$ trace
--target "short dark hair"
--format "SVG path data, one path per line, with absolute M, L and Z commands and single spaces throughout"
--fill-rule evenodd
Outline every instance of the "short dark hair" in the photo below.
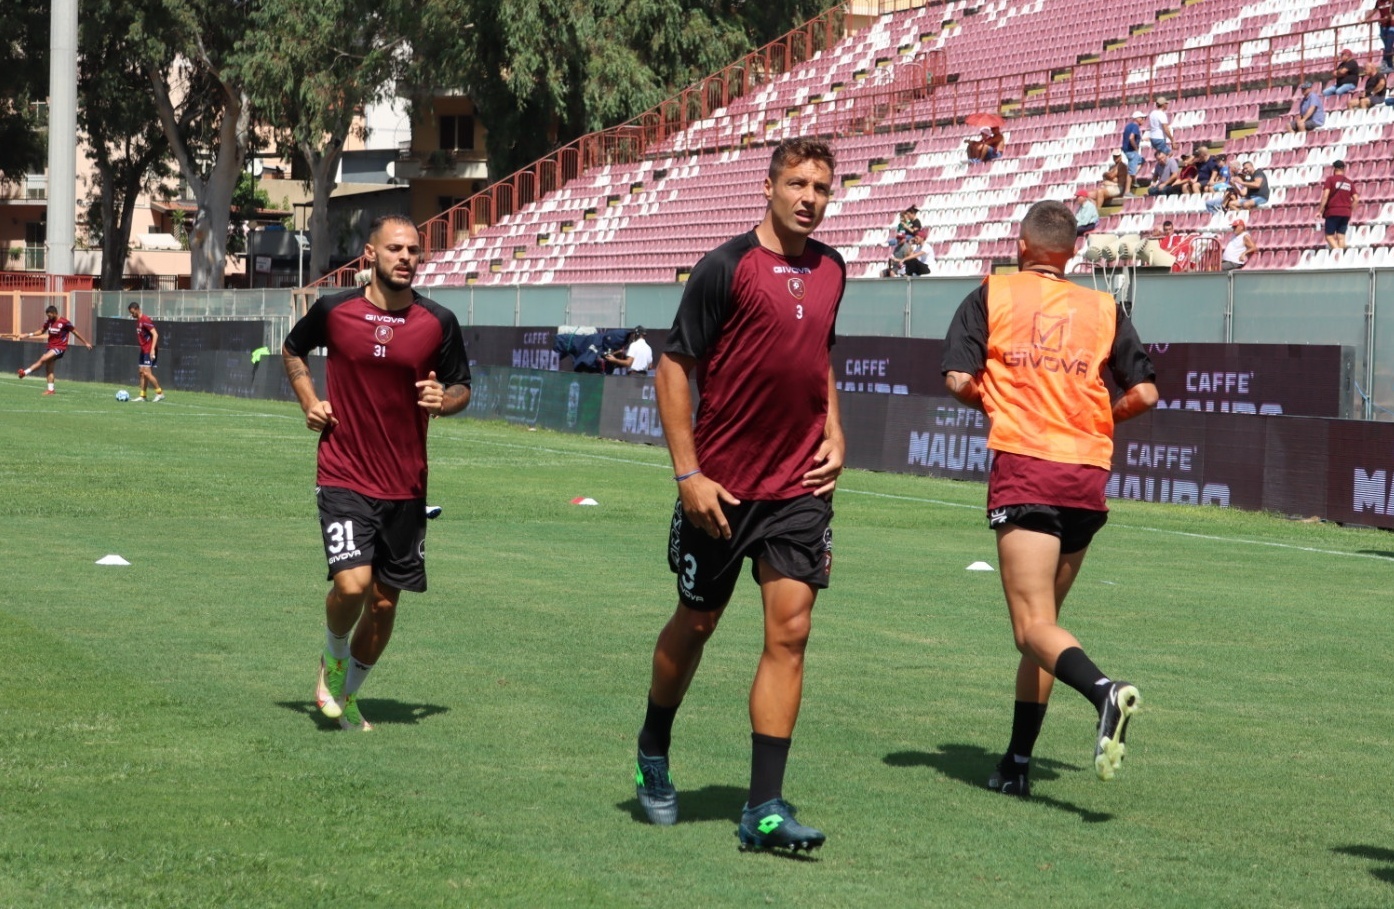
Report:
M 46 307 L 45 312 L 47 314 L 57 314 L 59 310 L 55 305 L 50 304 L 50 305 Z
M 140 306 L 138 302 L 134 301 L 129 301 L 127 307 L 128 312 L 135 310 L 139 310 Z
M 1333 169 L 1340 170 L 1344 170 L 1346 167 L 1346 163 L 1342 160 L 1338 160 L 1332 162 Z
M 1074 212 L 1066 204 L 1053 200 L 1045 200 L 1034 204 L 1028 211 L 1022 221 L 1020 232 L 1022 239 L 1042 252 L 1071 253 L 1076 243 L 1078 226 Z
M 1162 221 L 1162 227 L 1174 226 L 1173 222 L 1169 219 Z
M 391 223 L 404 224 L 416 229 L 416 225 L 413 219 L 403 213 L 391 213 L 377 216 L 371 223 L 369 229 L 369 238 L 378 235 L 382 228 Z
M 835 172 L 836 166 L 835 156 L 828 144 L 820 140 L 803 137 L 794 137 L 781 141 L 772 155 L 767 176 L 773 181 L 785 167 L 795 166 L 805 161 L 812 160 L 825 164 L 831 172 Z

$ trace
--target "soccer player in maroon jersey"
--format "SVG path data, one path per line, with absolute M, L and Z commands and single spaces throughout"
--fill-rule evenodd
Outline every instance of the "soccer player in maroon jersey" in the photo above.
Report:
M 70 320 L 60 317 L 56 306 L 51 305 L 46 308 L 46 321 L 39 330 L 14 336 L 15 340 L 47 336 L 47 350 L 31 367 L 17 370 L 18 378 L 22 379 L 38 370 L 41 365 L 45 368 L 47 387 L 43 395 L 55 395 L 55 363 L 65 355 L 69 342 L 69 335 L 75 336 L 89 350 L 93 349 L 93 345 L 84 339 Z
M 371 730 L 357 705 L 357 692 L 389 642 L 401 590 L 424 592 L 428 422 L 433 417 L 459 412 L 469 404 L 471 377 L 460 326 L 453 313 L 410 287 L 423 254 L 415 224 L 404 215 L 386 215 L 374 221 L 364 252 L 373 273 L 367 286 L 320 298 L 288 334 L 283 349 L 286 372 L 312 431 L 319 433 L 316 485 L 321 527 L 332 586 L 326 598 L 326 644 L 315 695 L 321 712 L 347 729 Z M 305 357 L 315 348 L 326 347 L 326 398 L 319 398 Z
M 830 359 L 836 317 L 845 287 L 846 267 L 837 251 L 810 237 L 822 220 L 831 194 L 835 160 L 826 143 L 790 138 L 775 149 L 763 187 L 768 209 L 752 231 L 720 245 L 697 264 L 686 287 L 657 372 L 658 403 L 679 490 L 669 538 L 669 565 L 677 577 L 678 605 L 655 644 L 646 718 L 638 738 L 636 793 L 651 823 L 676 824 L 677 796 L 669 770 L 668 754 L 673 720 L 748 557 L 761 591 L 764 613 L 764 646 L 750 694 L 752 757 L 750 793 L 736 833 L 743 848 L 813 849 L 825 842 L 824 834 L 797 821 L 782 792 L 784 772 L 801 700 L 805 649 L 817 590 L 827 587 L 832 563 L 831 499 L 846 453 Z M 688 380 L 695 375 L 700 398 L 694 427 Z
M 138 359 L 140 388 L 138 402 L 145 402 L 147 398 L 147 387 L 155 388 L 155 402 L 160 402 L 165 398 L 153 371 L 157 364 L 157 351 L 159 340 L 159 333 L 150 317 L 143 314 L 138 303 L 132 301 L 128 306 L 128 312 L 132 318 L 137 320 L 137 339 L 140 350 Z

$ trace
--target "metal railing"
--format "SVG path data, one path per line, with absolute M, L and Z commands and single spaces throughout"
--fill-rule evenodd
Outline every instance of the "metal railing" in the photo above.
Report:
M 42 292 L 55 293 L 93 289 L 95 282 L 94 275 L 56 275 L 39 272 L 0 272 L 0 291 Z
M 305 292 L 295 289 L 258 288 L 249 290 L 187 291 L 98 291 L 71 293 L 74 307 L 89 307 L 95 316 L 110 318 L 126 318 L 128 303 L 137 302 L 144 313 L 156 321 L 229 321 L 253 320 L 266 322 L 265 344 L 276 351 L 294 323 L 305 311 L 299 299 Z

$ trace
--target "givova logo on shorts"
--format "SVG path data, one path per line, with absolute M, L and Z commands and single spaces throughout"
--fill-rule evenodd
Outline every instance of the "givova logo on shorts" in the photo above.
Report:
M 328 561 L 330 565 L 362 555 L 361 550 L 355 545 L 353 521 L 331 522 L 324 529 Z

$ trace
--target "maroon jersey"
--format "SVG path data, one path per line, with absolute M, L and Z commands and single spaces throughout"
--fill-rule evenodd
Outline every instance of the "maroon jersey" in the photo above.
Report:
M 688 281 L 664 351 L 694 358 L 700 399 L 694 430 L 696 450 L 703 473 L 741 500 L 784 500 L 809 493 L 800 485 L 803 474 L 815 466 L 814 456 L 823 438 L 829 402 L 830 347 L 835 341 L 835 322 L 846 281 L 846 266 L 837 251 L 811 238 L 801 256 L 791 259 L 761 247 L 753 230 L 718 247 L 698 262 Z
M 1355 193 L 1355 185 L 1345 174 L 1332 174 L 1324 179 L 1323 188 L 1329 192 L 1325 208 L 1322 214 L 1326 217 L 1349 217 L 1353 210 L 1353 200 Z
M 138 343 L 141 353 L 146 354 L 152 353 L 155 326 L 152 319 L 148 315 L 142 314 L 137 321 L 136 331 Z
M 460 326 L 453 312 L 414 292 L 412 306 L 390 313 L 370 303 L 359 288 L 319 299 L 286 337 L 285 350 L 302 358 L 318 347 L 326 347 L 326 397 L 338 422 L 322 432 L 318 450 L 317 485 L 348 488 L 370 497 L 389 500 L 425 498 L 427 483 L 426 443 L 428 415 L 419 405 L 416 384 L 434 370 L 443 386 L 470 385 L 471 376 Z
M 63 317 L 58 317 L 46 320 L 42 329 L 47 334 L 47 349 L 65 353 L 69 344 L 69 335 L 75 328 L 75 324 Z

